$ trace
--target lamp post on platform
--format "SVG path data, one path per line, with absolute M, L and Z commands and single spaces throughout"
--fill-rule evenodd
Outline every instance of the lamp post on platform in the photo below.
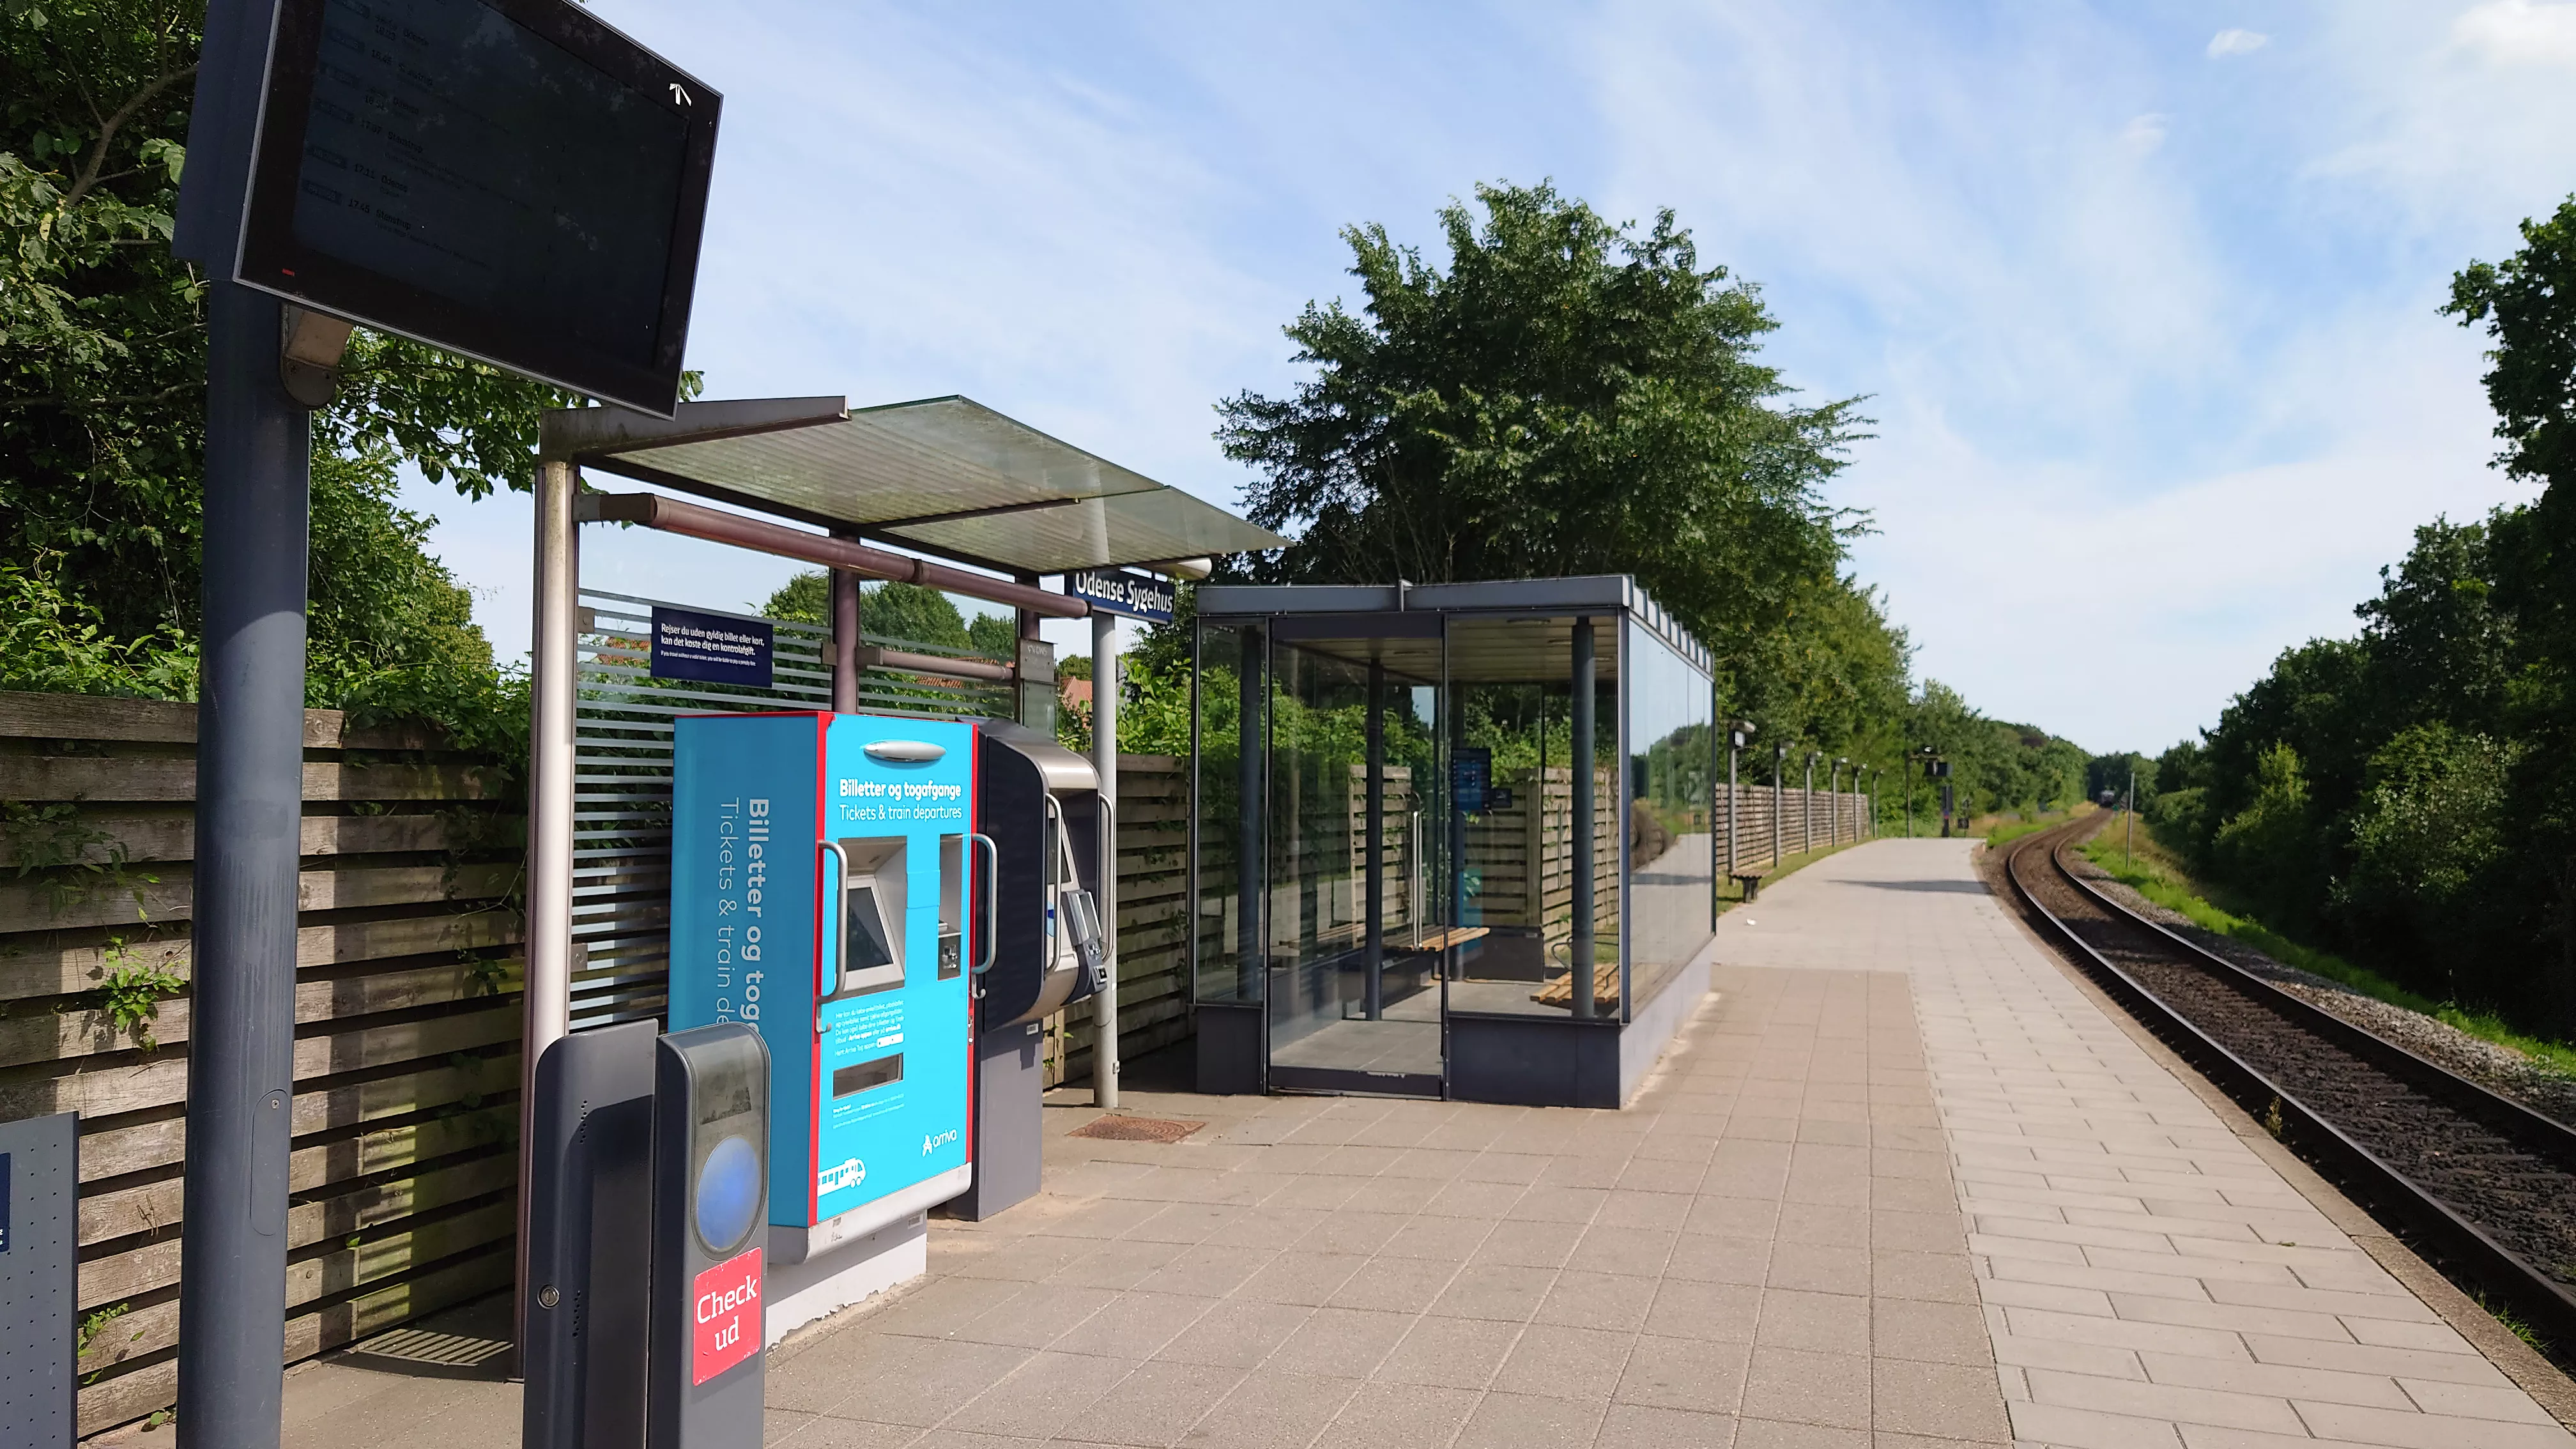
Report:
M 1836 757 L 1832 762 L 1829 771 L 1828 797 L 1833 803 L 1832 808 L 1833 812 L 1829 817 L 1829 845 L 1838 847 L 1841 812 L 1838 782 L 1842 769 L 1850 763 L 1846 757 Z M 1857 784 L 1857 774 L 1853 782 Z
M 1783 810 L 1783 792 L 1786 751 L 1785 741 L 1775 741 L 1775 755 L 1772 788 L 1772 850 L 1771 865 L 1777 870 L 1783 858 L 1784 833 Z
M 1822 751 L 1811 749 L 1806 752 L 1804 770 L 1804 783 L 1802 789 L 1802 815 L 1801 854 L 1812 852 L 1813 772 L 1815 763 L 1822 758 Z
M 1938 752 L 1933 744 L 1924 744 L 1910 754 L 1907 775 L 1908 781 L 1906 789 L 1907 839 L 1914 837 L 1912 800 L 1910 784 L 1912 759 L 1919 756 L 1922 763 L 1923 777 L 1928 785 L 1932 777 L 1933 768 Z
M 1730 879 L 1735 876 L 1738 864 L 1738 757 L 1757 729 L 1750 721 L 1736 720 L 1729 725 L 1728 745 L 1727 810 L 1727 868 Z

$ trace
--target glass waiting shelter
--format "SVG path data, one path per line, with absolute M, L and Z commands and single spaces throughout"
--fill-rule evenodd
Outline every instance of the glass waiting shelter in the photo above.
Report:
M 1544 1105 L 1621 1106 L 1707 989 L 1716 905 L 1711 819 L 1719 750 L 1708 652 L 1625 576 L 1410 586 L 1204 586 L 1198 589 L 1189 892 L 1200 1090 L 1372 1093 Z

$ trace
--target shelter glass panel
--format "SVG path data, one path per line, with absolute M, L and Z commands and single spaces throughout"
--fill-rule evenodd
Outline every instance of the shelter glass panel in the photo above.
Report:
M 1712 680 L 1631 620 L 1624 687 L 1627 697 L 1626 822 L 1630 916 L 1629 994 L 1632 1005 L 1647 1002 L 1705 946 L 1714 931 L 1715 894 L 1712 813 L 1717 747 Z
M 1268 1033 L 1272 1079 L 1284 1085 L 1437 1092 L 1442 1066 L 1441 995 L 1432 962 L 1417 947 L 1437 865 L 1424 847 L 1418 787 L 1434 773 L 1438 720 L 1435 680 L 1402 664 L 1437 656 L 1436 639 L 1274 638 L 1265 834 Z
M 1619 634 L 1612 619 L 1592 623 L 1592 708 L 1590 712 L 1590 870 L 1578 864 L 1578 800 L 1583 794 L 1576 740 L 1576 618 L 1457 616 L 1450 620 L 1450 687 L 1456 704 L 1450 824 L 1456 860 L 1448 963 L 1452 1010 L 1553 1016 L 1617 1014 L 1621 926 L 1617 749 Z M 1591 939 L 1588 952 L 1578 943 L 1578 892 L 1589 874 Z M 1588 1007 L 1576 1000 L 1575 955 L 1588 954 L 1592 999 Z
M 1264 956 L 1261 918 L 1263 733 L 1267 710 L 1266 645 L 1258 627 L 1203 626 L 1198 632 L 1194 711 L 1197 735 L 1193 953 L 1196 1000 L 1256 1005 L 1262 998 Z

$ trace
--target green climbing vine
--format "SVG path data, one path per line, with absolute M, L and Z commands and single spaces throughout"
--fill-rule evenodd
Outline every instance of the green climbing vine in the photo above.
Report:
M 75 1361 L 87 1354 L 100 1333 L 131 1310 L 131 1303 L 122 1302 L 95 1310 L 84 1316 L 76 1335 Z M 85 1385 L 96 1381 L 103 1369 L 93 1371 L 82 1380 Z M 128 1336 L 128 1344 L 142 1339 L 142 1331 L 138 1329 Z
M 183 992 L 188 982 L 162 964 L 137 961 L 127 949 L 122 937 L 112 938 L 106 956 L 110 968 L 101 990 L 102 1006 L 115 1030 L 130 1037 L 143 1050 L 157 1049 L 151 1026 L 157 1020 L 159 1004 Z
M 157 875 L 130 870 L 126 845 L 112 834 L 82 820 L 76 802 L 35 803 L 0 800 L 0 844 L 5 844 L 18 879 L 41 873 L 49 912 L 57 914 L 100 892 L 130 891 L 140 918 L 147 909 L 142 887 L 158 883 Z M 105 847 L 94 856 L 91 847 Z

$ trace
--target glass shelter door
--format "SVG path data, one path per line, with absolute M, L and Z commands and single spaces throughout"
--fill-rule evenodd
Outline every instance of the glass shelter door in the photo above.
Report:
M 1443 979 L 1435 925 L 1447 856 L 1441 842 L 1438 620 L 1396 618 L 1385 621 L 1281 620 L 1272 635 L 1266 820 L 1266 1023 L 1270 1084 L 1279 1089 L 1439 1096 L 1443 1088 Z M 1408 631 L 1394 638 L 1361 632 L 1374 625 Z

